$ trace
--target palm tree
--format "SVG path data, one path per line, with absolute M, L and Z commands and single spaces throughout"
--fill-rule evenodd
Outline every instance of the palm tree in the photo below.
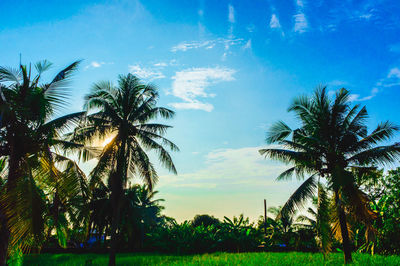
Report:
M 125 190 L 123 210 L 121 214 L 121 229 L 127 236 L 128 242 L 132 243 L 129 246 L 133 247 L 136 243 L 141 249 L 143 246 L 144 240 L 146 232 L 150 232 L 158 226 L 162 221 L 161 211 L 165 208 L 159 204 L 165 200 L 161 199 L 154 199 L 154 198 L 158 192 L 149 190 L 145 185 L 134 185 Z M 139 239 L 133 239 L 133 235 L 138 235 Z
M 371 222 L 377 215 L 368 208 L 369 199 L 366 194 L 361 191 L 356 183 L 355 176 L 351 170 L 367 172 L 379 164 L 389 164 L 400 158 L 400 144 L 377 146 L 380 142 L 389 140 L 399 128 L 388 121 L 379 124 L 375 130 L 368 134 L 365 123 L 368 116 L 366 108 L 358 105 L 351 106 L 350 95 L 346 89 L 342 89 L 337 92 L 334 99 L 329 98 L 325 87 L 316 90 L 312 97 L 302 96 L 295 99 L 287 111 L 295 113 L 301 124 L 299 128 L 293 130 L 285 123 L 281 121 L 273 125 L 268 133 L 266 141 L 270 144 L 279 144 L 280 148 L 272 147 L 259 150 L 262 155 L 294 165 L 278 176 L 278 180 L 289 179 L 294 173 L 299 178 L 303 179 L 306 174 L 310 175 L 288 200 L 282 209 L 282 213 L 290 214 L 298 207 L 303 206 L 304 201 L 313 196 L 317 188 L 319 179 L 324 178 L 327 183 L 327 187 L 333 194 L 339 224 L 336 228 L 342 239 L 345 260 L 346 264 L 352 261 L 349 234 L 347 224 L 346 211 L 350 212 L 367 226 L 367 235 L 372 232 Z
M 3 192 L 0 200 L 1 206 L 0 211 L 2 231 L 7 228 L 6 233 L 1 235 L 0 244 L 0 263 L 4 264 L 7 256 L 8 246 L 11 238 L 12 245 L 26 245 L 26 240 L 42 234 L 44 223 L 45 199 L 39 186 L 45 184 L 57 193 L 52 197 L 64 202 L 61 190 L 66 191 L 61 172 L 55 166 L 55 162 L 72 163 L 69 159 L 58 153 L 59 149 L 69 149 L 82 148 L 82 145 L 62 140 L 62 133 L 78 121 L 83 114 L 82 112 L 67 115 L 51 120 L 65 104 L 68 94 L 68 82 L 79 64 L 78 60 L 62 70 L 48 83 L 41 83 L 42 74 L 51 67 L 51 63 L 45 60 L 34 64 L 35 75 L 32 74 L 32 68 L 21 65 L 16 69 L 0 67 L 0 157 L 6 158 L 7 174 Z M 81 179 L 78 171 L 69 171 L 71 177 L 73 172 L 76 178 Z M 76 163 L 73 169 L 77 169 Z
M 101 82 L 94 84 L 91 92 L 85 97 L 85 109 L 89 112 L 85 123 L 75 130 L 73 137 L 74 141 L 87 142 L 92 142 L 99 138 L 103 139 L 110 136 L 114 136 L 110 142 L 105 146 L 99 158 L 99 162 L 91 174 L 93 185 L 103 177 L 108 177 L 109 186 L 111 191 L 111 200 L 113 210 L 111 232 L 111 242 L 109 264 L 115 266 L 115 257 L 123 191 L 126 186 L 129 177 L 137 176 L 143 179 L 147 186 L 151 190 L 158 178 L 156 170 L 145 151 L 155 151 L 163 166 L 174 173 L 177 172 L 172 159 L 165 146 L 173 151 L 178 150 L 177 146 L 163 136 L 170 126 L 150 121 L 158 117 L 169 119 L 174 116 L 174 112 L 166 108 L 156 106 L 158 98 L 158 93 L 155 86 L 141 83 L 137 77 L 130 74 L 119 77 L 118 86 L 114 86 L 109 82 Z

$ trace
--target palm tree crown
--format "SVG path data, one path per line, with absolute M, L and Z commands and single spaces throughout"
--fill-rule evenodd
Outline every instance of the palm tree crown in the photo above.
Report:
M 174 116 L 174 112 L 166 108 L 156 106 L 158 98 L 158 93 L 155 86 L 141 83 L 137 77 L 130 74 L 119 78 L 118 87 L 113 86 L 110 82 L 100 82 L 93 85 L 91 93 L 86 96 L 85 107 L 88 112 L 86 124 L 78 128 L 75 132 L 73 138 L 78 141 L 91 142 L 98 138 L 104 138 L 111 135 L 115 137 L 105 146 L 99 158 L 99 163 L 90 175 L 96 179 L 103 176 L 108 176 L 112 170 L 117 169 L 117 163 L 124 163 L 116 160 L 119 155 L 125 158 L 126 163 L 121 176 L 125 187 L 128 176 L 137 176 L 142 178 L 151 190 L 158 178 L 157 173 L 146 152 L 150 150 L 155 151 L 158 155 L 160 162 L 169 170 L 176 174 L 176 169 L 170 155 L 164 146 L 173 151 L 179 151 L 178 147 L 163 136 L 171 126 L 149 122 L 158 117 L 169 119 Z

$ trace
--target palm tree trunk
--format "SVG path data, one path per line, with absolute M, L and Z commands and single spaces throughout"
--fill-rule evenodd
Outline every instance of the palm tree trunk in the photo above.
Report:
M 23 145 L 21 141 L 19 141 L 17 137 L 10 137 L 10 146 L 9 167 L 8 176 L 6 186 L 6 193 L 14 189 L 16 185 L 17 180 L 21 175 L 21 171 L 20 166 L 23 156 L 22 157 L 23 152 L 21 145 Z M 8 227 L 8 221 L 6 214 L 0 210 L 0 265 L 6 265 L 10 237 L 10 233 Z M 7 202 L 7 204 L 14 204 L 11 202 Z
M 113 213 L 111 231 L 111 241 L 109 259 L 109 266 L 114 266 L 116 263 L 116 254 L 118 242 L 118 230 L 120 219 L 121 200 L 123 195 L 123 180 L 126 180 L 127 173 L 126 168 L 125 148 L 126 144 L 126 138 L 122 138 L 122 142 L 118 152 L 116 170 L 111 175 L 111 201 L 113 209 Z
M 113 208 L 113 212 L 111 230 L 111 241 L 109 257 L 109 266 L 114 266 L 116 263 L 116 254 L 118 242 L 118 231 L 120 216 L 120 195 L 122 194 L 114 189 L 111 194 L 111 200 Z M 115 173 L 113 179 L 115 179 L 117 179 L 115 175 Z M 117 183 L 113 180 L 112 183 Z
M 335 198 L 337 209 L 339 220 L 341 231 L 342 240 L 344 256 L 344 260 L 345 264 L 351 263 L 352 261 L 351 249 L 349 236 L 348 227 L 347 229 L 346 215 L 345 213 L 340 199 L 338 190 L 336 190 L 335 193 Z

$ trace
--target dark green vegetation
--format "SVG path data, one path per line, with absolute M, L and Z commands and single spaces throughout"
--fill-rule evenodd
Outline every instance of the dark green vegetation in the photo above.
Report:
M 300 125 L 295 131 L 283 122 L 276 123 L 268 133 L 267 142 L 280 145 L 261 150 L 262 155 L 291 164 L 291 168 L 280 175 L 277 180 L 289 179 L 292 175 L 305 180 L 283 207 L 269 209 L 269 216 L 252 223 L 242 215 L 221 220 L 207 215 L 198 215 L 192 220 L 179 224 L 173 218 L 162 215 L 162 200 L 157 198 L 153 188 L 159 178 L 150 158 L 155 158 L 171 172 L 177 173 L 169 152 L 179 148 L 164 136 L 169 128 L 163 121 L 173 118 L 175 112 L 157 105 L 159 91 L 152 85 L 145 84 L 133 75 L 120 76 L 117 85 L 106 82 L 96 83 L 85 99 L 84 111 L 59 117 L 68 96 L 68 81 L 80 62 L 75 62 L 58 73 L 47 83 L 41 81 L 43 72 L 48 70 L 52 64 L 44 60 L 32 68 L 21 65 L 18 69 L 0 68 L 0 263 L 21 261 L 26 252 L 25 263 L 65 263 L 69 265 L 91 262 L 105 264 L 107 255 L 34 255 L 40 252 L 109 252 L 109 265 L 116 263 L 116 252 L 153 252 L 176 255 L 136 255 L 120 254 L 117 263 L 128 264 L 156 264 L 160 263 L 185 264 L 302 264 L 338 264 L 343 249 L 346 264 L 352 260 L 352 251 L 357 264 L 399 264 L 398 257 L 372 256 L 360 253 L 383 254 L 400 254 L 400 169 L 385 172 L 377 167 L 387 167 L 399 160 L 400 144 L 387 144 L 399 128 L 389 122 L 382 123 L 369 134 L 365 124 L 368 116 L 365 107 L 353 106 L 349 100 L 349 92 L 342 88 L 332 100 L 324 89 L 317 89 L 313 97 L 301 97 L 296 99 L 288 110 L 295 113 Z M 72 158 L 82 161 L 97 158 L 98 163 L 87 177 Z M 251 251 L 284 251 L 285 253 L 258 253 L 199 255 L 192 254 L 219 252 L 247 252 Z M 313 204 L 303 214 L 298 211 L 307 201 Z M 314 252 L 319 250 L 323 253 L 286 253 L 290 251 Z M 109 140 L 104 146 L 100 145 L 105 139 Z M 144 185 L 136 184 L 140 179 Z
M 117 259 L 117 265 L 341 265 L 343 261 L 341 254 L 332 254 L 326 261 L 321 253 L 301 253 L 297 252 L 285 253 L 272 253 L 220 253 L 197 255 L 175 256 L 177 255 L 143 254 L 118 254 Z M 82 255 L 70 254 L 59 254 L 55 255 L 48 254 L 27 256 L 24 264 L 29 265 L 91 265 L 102 265 L 106 264 L 108 259 L 106 255 L 87 254 Z M 354 265 L 400 265 L 400 256 L 371 256 L 367 254 L 354 254 Z

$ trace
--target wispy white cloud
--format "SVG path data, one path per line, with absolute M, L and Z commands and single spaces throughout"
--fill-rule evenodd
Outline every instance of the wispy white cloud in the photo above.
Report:
M 386 77 L 381 79 L 377 84 L 379 86 L 383 88 L 388 87 L 400 86 L 400 68 L 398 67 L 394 67 L 389 70 L 387 75 Z
M 308 22 L 304 12 L 304 2 L 301 0 L 296 0 L 296 11 L 297 13 L 293 16 L 294 18 L 294 32 L 301 33 L 303 33 L 307 31 L 308 27 Z
M 243 39 L 239 38 L 231 39 L 219 38 L 217 39 L 212 40 L 196 41 L 186 41 L 182 42 L 177 45 L 172 47 L 171 50 L 173 52 L 181 51 L 185 51 L 193 49 L 200 49 L 198 48 L 210 49 L 214 48 L 217 45 L 222 45 L 225 47 L 230 47 L 230 46 L 243 44 Z
M 299 13 L 295 15 L 294 16 L 295 21 L 294 30 L 295 32 L 302 33 L 306 32 L 308 27 L 308 23 L 304 13 Z
M 209 103 L 205 103 L 198 100 L 198 98 L 206 98 L 215 97 L 215 94 L 205 92 L 209 87 L 223 81 L 230 81 L 234 80 L 234 76 L 235 70 L 222 67 L 215 67 L 213 68 L 192 68 L 179 71 L 172 77 L 173 81 L 172 88 L 170 93 L 176 97 L 180 98 L 184 102 L 170 103 L 170 106 L 179 109 L 192 109 L 203 110 L 209 112 L 213 110 L 213 105 Z
M 164 62 L 157 62 L 159 63 L 154 63 L 153 66 L 158 67 L 164 67 L 168 66 L 168 63 Z
M 390 70 L 387 77 L 390 78 L 395 78 L 400 79 L 400 69 L 396 67 L 391 69 Z
M 286 35 L 282 29 L 280 22 L 276 13 L 273 13 L 271 16 L 269 24 L 269 27 L 273 30 L 277 31 L 281 33 L 282 37 Z M 272 7 L 273 11 L 275 11 L 275 9 L 276 8 Z
M 85 66 L 84 70 L 86 70 L 92 68 L 99 68 L 106 64 L 113 64 L 113 62 L 105 63 L 107 62 L 100 61 L 102 62 L 96 61 L 91 61 L 89 65 Z
M 362 19 L 368 20 L 372 18 L 373 14 L 371 13 L 366 13 L 368 14 L 363 14 L 359 15 L 359 18 Z
M 362 97 L 358 94 L 351 94 L 350 97 L 350 99 L 348 100 L 353 101 L 365 101 L 369 100 L 373 98 L 378 94 L 379 90 L 379 89 L 375 87 L 371 90 L 370 95 Z
M 235 12 L 234 8 L 230 3 L 228 6 L 228 21 L 231 23 L 235 23 Z
M 235 15 L 235 11 L 234 7 L 230 4 L 228 6 L 228 22 L 230 23 L 229 30 L 229 37 L 230 39 L 234 38 L 233 31 L 234 31 Z
M 142 67 L 140 65 L 136 64 L 137 65 L 130 65 L 128 66 L 129 70 L 129 72 L 143 79 L 150 80 L 165 78 L 164 74 L 160 71 L 152 68 Z
M 303 9 L 304 5 L 304 4 L 302 0 L 296 0 L 296 4 L 298 7 L 302 7 Z
M 278 18 L 276 14 L 272 14 L 270 21 L 270 28 L 276 29 L 277 28 L 281 28 L 281 26 Z
M 245 49 L 251 49 L 252 43 L 250 38 L 243 47 L 243 49 L 247 50 Z
M 400 68 L 396 67 L 394 67 L 389 70 L 387 75 L 383 78 L 376 82 L 375 87 L 371 90 L 370 95 L 362 97 L 358 94 L 352 94 L 351 96 L 351 100 L 354 101 L 364 101 L 369 100 L 375 97 L 378 93 L 386 88 L 395 87 L 400 87 Z
M 400 86 L 400 68 L 398 67 L 392 67 L 388 72 L 388 73 L 385 78 L 383 78 L 377 82 L 377 86 L 382 87 L 382 88 L 389 87 Z

